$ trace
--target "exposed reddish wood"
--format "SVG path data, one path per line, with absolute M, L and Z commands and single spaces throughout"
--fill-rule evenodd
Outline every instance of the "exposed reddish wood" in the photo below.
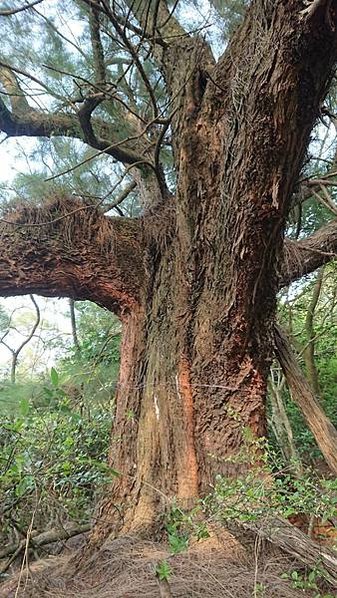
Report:
M 194 432 L 194 411 L 193 398 L 190 377 L 190 367 L 189 362 L 186 356 L 182 355 L 179 361 L 177 379 L 177 392 L 182 401 L 183 409 L 183 413 L 186 431 L 186 436 L 185 440 L 186 446 L 181 448 L 182 460 L 180 464 L 180 472 L 178 469 L 178 497 L 184 499 L 198 496 L 199 481 L 198 476 L 198 467 L 196 455 Z

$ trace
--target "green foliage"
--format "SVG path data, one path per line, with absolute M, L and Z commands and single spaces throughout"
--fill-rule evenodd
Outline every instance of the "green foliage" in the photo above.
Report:
M 298 589 L 305 591 L 315 591 L 314 598 L 335 598 L 335 596 L 330 593 L 326 593 L 322 594 L 319 590 L 321 584 L 324 583 L 324 571 L 318 566 L 314 568 L 307 571 L 303 571 L 294 570 L 289 573 L 283 573 L 281 577 L 290 581 L 293 588 Z
M 76 303 L 76 312 L 77 328 L 80 346 L 80 350 L 73 346 L 59 363 L 62 371 L 62 384 L 68 392 L 72 394 L 75 402 L 80 400 L 91 403 L 111 400 L 114 396 L 119 370 L 121 328 L 117 319 L 109 312 L 87 302 Z
M 213 492 L 203 501 L 204 507 L 214 515 L 218 516 L 222 520 L 252 521 L 272 515 L 279 516 L 286 518 L 301 513 L 310 517 L 314 516 L 325 521 L 337 516 L 337 479 L 320 479 L 313 471 L 307 470 L 300 478 L 289 473 L 278 471 L 273 475 L 266 468 L 265 472 L 258 470 L 249 472 L 245 475 L 234 479 L 218 476 Z
M 58 387 L 59 381 L 59 377 L 58 373 L 53 366 L 51 369 L 51 373 L 50 378 L 51 376 L 51 382 L 54 387 Z
M 173 504 L 167 517 L 165 526 L 167 533 L 167 538 L 171 554 L 177 554 L 184 551 L 188 548 L 191 538 L 197 541 L 209 537 L 207 526 L 202 516 L 202 512 L 200 504 L 190 511 L 185 511 L 176 505 Z
M 169 581 L 171 574 L 171 568 L 167 560 L 162 560 L 157 566 L 155 572 L 160 581 Z
M 174 504 L 166 520 L 166 527 L 170 549 L 173 554 L 180 552 L 188 547 L 191 539 L 198 540 L 208 537 L 207 521 L 220 521 L 225 524 L 231 521 L 249 522 L 259 520 L 273 516 L 277 516 L 288 519 L 299 514 L 307 517 L 309 521 L 313 519 L 324 522 L 335 519 L 337 515 L 337 478 L 321 478 L 313 469 L 307 468 L 301 476 L 290 472 L 290 467 L 285 468 L 269 445 L 265 440 L 263 452 L 260 448 L 260 458 L 255 467 L 251 468 L 244 474 L 235 478 L 218 475 L 210 494 L 198 502 L 192 510 L 186 511 Z
M 288 517 L 299 514 L 307 516 L 309 527 L 311 521 L 326 521 L 337 516 L 337 479 L 321 479 L 311 471 L 306 471 L 302 477 L 296 477 L 284 471 L 271 472 L 270 465 L 274 462 L 275 454 L 268 454 L 265 460 L 269 462 L 269 467 L 257 469 L 235 479 L 218 476 L 211 493 L 199 502 L 192 510 L 185 511 L 174 504 L 168 516 L 166 526 L 170 551 L 173 555 L 185 550 L 194 542 L 209 536 L 208 527 L 218 522 L 226 526 L 232 522 L 244 522 L 265 521 L 274 516 Z M 323 590 L 326 585 L 327 574 L 318 562 L 316 566 L 310 569 L 287 571 L 281 576 L 289 581 L 294 589 L 309 593 L 314 598 L 333 598 L 332 594 Z M 254 596 L 264 596 L 265 584 L 257 582 L 254 588 Z
M 34 527 L 41 529 L 50 527 L 53 520 L 63 524 L 71 520 L 78 522 L 88 521 L 92 512 L 94 500 L 98 498 L 107 484 L 115 473 L 106 465 L 112 416 L 111 405 L 99 406 L 77 410 L 71 407 L 68 397 L 61 392 L 60 400 L 49 412 L 35 408 L 25 399 L 20 400 L 18 416 L 3 416 L 0 434 L 0 457 L 1 461 L 0 494 L 3 541 L 11 535 L 13 528 L 28 529 L 31 517 L 34 516 Z M 52 374 L 54 393 L 58 392 L 54 370 Z
M 0 411 L 1 417 L 11 414 L 14 415 L 18 415 L 19 411 L 19 406 L 21 401 L 27 401 L 33 404 L 35 404 L 37 396 L 40 394 L 41 386 L 39 385 L 39 390 L 37 389 L 37 385 L 29 381 L 21 383 L 12 384 L 8 381 L 3 381 L 0 385 Z
M 46 337 L 46 344 L 56 357 L 59 348 L 63 355 L 47 373 L 41 373 L 30 381 L 22 375 L 18 384 L 11 384 L 5 379 L 0 386 L 0 406 L 2 417 L 2 426 L 0 430 L 0 517 L 1 523 L 0 542 L 4 544 L 11 543 L 16 536 L 16 530 L 26 531 L 33 520 L 35 529 L 39 531 L 71 522 L 81 523 L 90 520 L 95 503 L 116 473 L 107 466 L 107 457 L 114 406 L 114 385 L 118 374 L 120 331 L 119 324 L 111 314 L 93 305 L 83 303 L 76 310 L 80 348 L 64 346 L 57 335 L 56 345 Z M 0 313 L 4 329 L 7 325 L 8 316 L 4 307 Z M 26 322 L 17 322 L 18 330 L 24 326 Z

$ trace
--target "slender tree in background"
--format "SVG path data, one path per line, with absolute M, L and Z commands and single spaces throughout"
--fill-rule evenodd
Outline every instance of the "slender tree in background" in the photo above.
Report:
M 320 392 L 317 367 L 315 361 L 315 342 L 314 319 L 315 312 L 319 299 L 323 281 L 324 271 L 324 266 L 322 269 L 318 271 L 317 279 L 314 287 L 311 301 L 309 305 L 305 324 L 307 340 L 307 345 L 304 349 L 303 353 L 305 362 L 308 380 L 317 398 L 320 396 Z
M 77 351 L 80 351 L 80 346 L 78 338 L 77 329 L 76 318 L 74 301 L 73 299 L 69 299 L 69 309 L 71 325 L 73 344 Z
M 306 239 L 283 241 L 288 214 L 294 203 L 327 189 L 333 180 L 333 170 L 316 180 L 299 181 L 312 130 L 320 114 L 332 112 L 323 103 L 330 86 L 337 57 L 337 1 L 303 3 L 298 0 L 253 0 L 222 55 L 217 60 L 203 25 L 190 32 L 182 25 L 191 5 L 187 2 L 88 0 L 54 3 L 44 0 L 25 11 L 3 10 L 5 32 L 1 65 L 0 129 L 9 139 L 24 136 L 43 138 L 42 151 L 50 183 L 41 186 L 35 203 L 24 199 L 8 206 L 1 223 L 0 292 L 3 296 L 31 293 L 91 300 L 116 313 L 124 324 L 116 412 L 111 447 L 111 465 L 119 473 L 101 510 L 96 539 L 112 530 L 127 532 L 152 525 L 168 499 L 175 497 L 185 504 L 207 490 L 216 473 L 235 475 L 250 465 L 242 457 L 245 438 L 263 437 L 266 427 L 265 408 L 268 372 L 273 355 L 276 296 L 278 289 L 332 260 L 337 243 L 337 224 L 331 221 Z M 61 192 L 54 179 L 57 174 L 69 175 L 73 167 L 62 168 L 62 151 L 71 138 L 79 141 L 71 146 L 74 153 L 87 144 L 76 172 L 84 174 L 76 196 Z M 101 176 L 105 180 L 112 164 L 111 188 L 97 195 L 94 181 Z M 47 158 L 46 139 L 59 153 L 58 171 L 53 171 Z M 28 24 L 37 41 L 26 43 L 22 31 Z M 94 172 L 93 161 L 104 155 L 107 160 Z M 138 207 L 133 217 L 128 217 L 135 194 Z M 213 1 L 211 18 L 217 19 L 217 4 Z M 60 15 L 69 20 L 63 26 Z
M 12 347 L 8 342 L 7 336 L 10 334 L 12 327 L 15 331 L 12 321 L 12 318 L 16 310 L 15 309 L 5 324 L 5 329 L 0 338 L 0 342 L 11 354 L 10 380 L 13 385 L 16 381 L 16 376 L 19 357 L 26 345 L 28 345 L 33 338 L 40 324 L 41 317 L 39 305 L 33 295 L 30 295 L 30 299 L 33 305 L 35 313 L 35 318 L 26 334 L 26 335 L 16 348 Z

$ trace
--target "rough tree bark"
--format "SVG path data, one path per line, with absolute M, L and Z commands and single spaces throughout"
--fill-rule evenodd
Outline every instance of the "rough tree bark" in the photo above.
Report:
M 110 532 L 139 530 L 150 526 L 173 496 L 186 503 L 208 489 L 217 473 L 233 475 L 249 467 L 254 455 L 254 439 L 265 434 L 265 404 L 268 372 L 272 356 L 276 294 L 280 284 L 296 278 L 312 268 L 310 256 L 301 267 L 298 255 L 292 267 L 293 246 L 289 249 L 286 269 L 282 264 L 284 227 L 290 200 L 337 56 L 336 2 L 331 2 L 328 20 L 323 5 L 308 14 L 300 14 L 303 4 L 297 0 L 253 0 L 242 25 L 217 64 L 203 37 L 186 35 L 174 19 L 168 20 L 164 2 L 158 2 L 157 37 L 152 35 L 153 55 L 160 62 L 172 104 L 172 132 L 177 182 L 176 194 L 170 195 L 159 176 L 160 195 L 149 213 L 136 220 L 108 219 L 76 202 L 71 217 L 64 216 L 73 209 L 69 201 L 55 201 L 48 209 L 21 210 L 7 217 L 13 224 L 3 224 L 0 259 L 0 294 L 7 295 L 33 292 L 95 301 L 119 314 L 124 323 L 120 374 L 110 459 L 113 468 L 120 473 L 103 505 L 93 538 L 95 542 Z M 0 126 L 10 134 L 49 134 L 40 114 L 13 119 L 4 109 L 0 113 Z M 142 24 L 142 2 L 129 4 L 145 33 L 154 26 L 148 13 Z M 74 128 L 74 136 L 82 138 L 77 123 L 59 123 L 58 135 L 68 125 Z M 103 9 L 113 22 L 107 3 L 92 3 Z M 47 220 L 52 223 L 42 227 L 33 226 Z M 305 252 L 310 242 L 302 241 L 301 248 Z M 308 251 L 317 261 L 317 251 Z M 29 227 L 14 226 L 27 222 Z

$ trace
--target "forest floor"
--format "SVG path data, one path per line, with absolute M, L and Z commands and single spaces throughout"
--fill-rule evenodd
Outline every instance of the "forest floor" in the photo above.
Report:
M 23 567 L 0 587 L 0 598 L 76 598 L 244 598 L 292 598 L 308 596 L 314 598 L 332 598 L 337 595 L 327 588 L 316 588 L 315 576 L 311 575 L 312 582 L 308 582 L 307 574 L 300 563 L 261 539 L 242 543 L 226 530 L 217 530 L 208 538 L 191 544 L 188 550 L 172 556 L 166 544 L 126 537 L 106 541 L 103 547 L 78 567 L 76 554 L 54 557 Z

